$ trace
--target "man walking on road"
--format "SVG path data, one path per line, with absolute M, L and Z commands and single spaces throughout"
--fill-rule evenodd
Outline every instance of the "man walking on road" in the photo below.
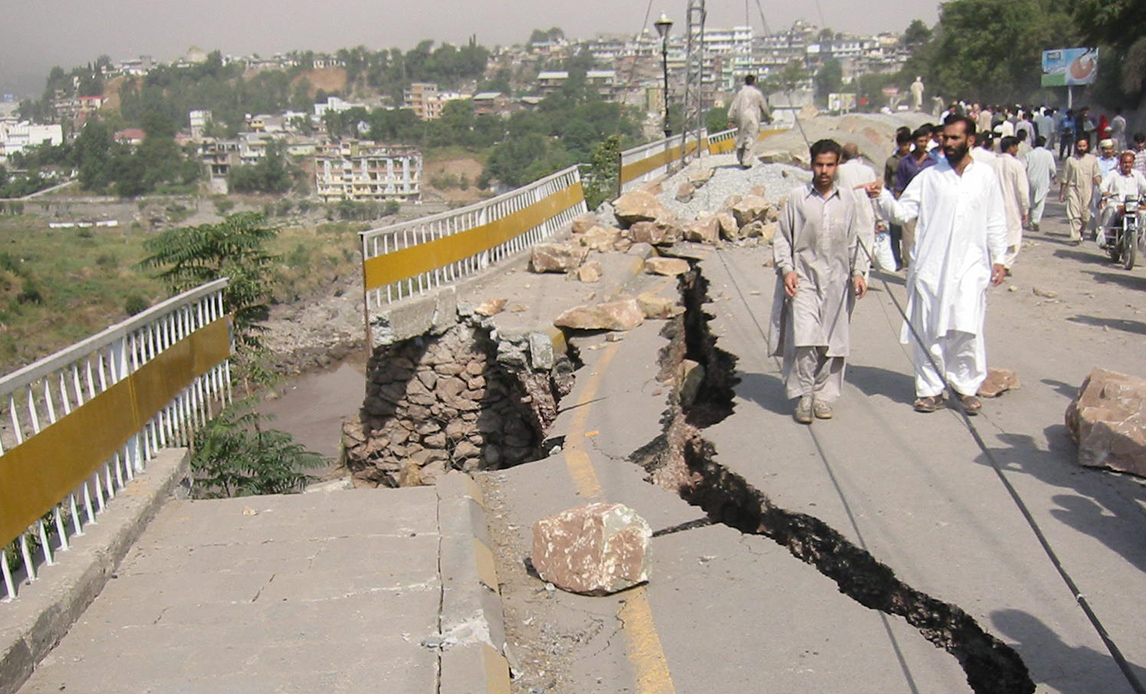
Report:
M 902 194 L 912 179 L 922 170 L 935 165 L 939 159 L 930 153 L 929 147 L 931 142 L 932 128 L 928 123 L 913 131 L 914 146 L 910 155 L 905 157 L 900 161 L 893 190 L 896 197 Z M 902 225 L 901 238 L 901 263 L 903 267 L 908 267 L 911 261 L 915 232 L 915 221 Z
M 1021 248 L 1023 228 L 1027 222 L 1030 203 L 1030 185 L 1024 164 L 1017 158 L 1019 147 L 1019 139 L 1015 137 L 1004 137 L 1001 143 L 1002 154 L 998 158 L 997 174 L 1000 180 L 1001 190 L 1003 194 L 1007 231 L 1007 250 L 1002 262 L 1008 275 Z
M 743 86 L 733 99 L 728 112 L 729 126 L 738 128 L 735 143 L 738 161 L 743 168 L 751 168 L 756 143 L 759 135 L 761 119 L 771 123 L 771 117 L 765 96 L 755 85 L 756 79 L 754 75 L 747 75 Z
M 907 343 L 914 332 L 915 410 L 930 413 L 944 407 L 944 386 L 950 384 L 968 416 L 979 413 L 982 404 L 975 395 L 987 374 L 984 333 L 987 288 L 1004 282 L 1005 270 L 1002 261 L 1006 248 L 1006 217 L 998 176 L 989 165 L 975 162 L 968 153 L 974 141 L 977 126 L 968 117 L 956 115 L 947 120 L 944 127 L 945 161 L 919 173 L 898 200 L 875 182 L 866 191 L 878 200 L 884 215 L 901 222 L 918 219 L 917 237 L 911 270 L 907 278 L 908 302 L 908 321 L 901 334 L 901 342 Z
M 910 155 L 912 144 L 911 131 L 905 127 L 900 127 L 896 133 L 896 151 L 885 161 L 884 172 L 884 185 L 890 189 L 894 189 L 899 163 L 902 159 Z M 896 272 L 904 265 L 901 252 L 902 228 L 899 224 L 888 223 L 892 251 Z
M 1058 200 L 1066 203 L 1066 212 L 1069 229 L 1071 245 L 1076 246 L 1081 243 L 1083 233 L 1089 224 L 1092 197 L 1095 185 L 1101 181 L 1097 158 L 1089 152 L 1089 138 L 1084 135 L 1078 135 L 1076 143 L 1075 155 L 1066 160 Z
M 1030 228 L 1034 231 L 1040 231 L 1039 227 L 1051 185 L 1056 177 L 1056 164 L 1053 152 L 1047 148 L 1047 138 L 1040 136 L 1036 138 L 1035 147 L 1027 156 L 1026 165 L 1026 172 L 1030 185 Z
M 837 177 L 838 186 L 845 192 L 852 195 L 856 201 L 857 232 L 859 241 L 865 250 L 859 250 L 860 257 L 856 263 L 865 269 L 865 276 L 870 267 L 868 254 L 875 255 L 876 214 L 872 203 L 862 188 L 877 179 L 876 171 L 860 158 L 858 146 L 851 141 L 842 146 L 842 163 L 838 166 Z M 892 271 L 893 268 L 881 268 Z
M 814 180 L 795 189 L 788 195 L 779 220 L 780 233 L 775 236 L 773 248 L 777 279 L 769 337 L 770 354 L 783 357 L 783 377 L 788 398 L 797 400 L 794 415 L 797 422 L 810 425 L 814 418 L 829 419 L 833 416 L 832 404 L 840 396 L 850 339 L 850 318 L 855 299 L 864 297 L 867 289 L 863 266 L 858 262 L 856 202 L 852 192 L 840 189 L 835 182 L 842 149 L 834 140 L 819 140 L 810 147 Z

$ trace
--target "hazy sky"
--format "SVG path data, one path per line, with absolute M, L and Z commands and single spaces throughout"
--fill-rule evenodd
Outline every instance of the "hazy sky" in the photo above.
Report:
M 4 14 L 4 35 L 0 42 L 0 92 L 40 93 L 49 67 L 56 65 L 69 69 L 107 53 L 114 61 L 146 54 L 165 61 L 181 55 L 192 45 L 236 55 L 255 53 L 266 55 L 293 49 L 330 50 L 362 44 L 373 49 L 395 46 L 410 48 L 424 38 L 461 43 L 473 33 L 484 46 L 525 42 L 533 28 L 561 27 L 569 37 L 589 37 L 597 33 L 633 33 L 641 28 L 648 9 L 651 23 L 663 10 L 677 23 L 674 32 L 684 27 L 687 1 L 647 0 L 563 0 L 559 2 L 531 2 L 524 0 L 123 0 L 25 0 Z M 769 27 L 775 32 L 800 18 L 820 25 L 820 12 L 827 27 L 851 33 L 901 32 L 914 17 L 931 24 L 937 20 L 939 0 L 759 0 Z M 748 22 L 759 31 L 761 24 L 756 0 L 707 0 L 708 26 L 727 27 Z

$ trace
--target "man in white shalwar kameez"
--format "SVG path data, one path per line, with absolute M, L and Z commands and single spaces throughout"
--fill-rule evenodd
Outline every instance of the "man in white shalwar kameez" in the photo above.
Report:
M 1007 250 L 1003 262 L 1008 275 L 1021 248 L 1023 228 L 1027 222 L 1030 199 L 1030 186 L 1024 163 L 1017 158 L 1018 146 L 1018 137 L 1005 137 L 1002 141 L 996 172 L 999 177 L 1005 207 L 1007 230 Z
M 885 217 L 903 223 L 918 218 L 915 247 L 907 281 L 908 299 L 907 321 L 901 334 L 901 342 L 913 342 L 916 399 L 914 406 L 917 411 L 932 412 L 943 407 L 945 385 L 950 385 L 966 414 L 977 414 L 982 406 L 976 395 L 987 373 L 984 337 L 987 287 L 1001 284 L 1005 280 L 1006 218 L 999 180 L 993 168 L 975 160 L 968 153 L 976 132 L 974 120 L 959 115 L 949 118 L 944 127 L 945 161 L 918 173 L 898 200 L 876 182 L 868 187 L 868 194 L 877 198 Z
M 856 201 L 856 210 L 858 237 L 862 245 L 858 261 L 866 273 L 871 268 L 869 254 L 874 255 L 874 248 L 876 228 L 876 214 L 873 204 L 862 187 L 876 180 L 878 176 L 875 170 L 860 158 L 858 146 L 850 142 L 843 145 L 842 150 L 843 162 L 838 166 L 837 181 L 839 188 L 846 192 L 851 192 Z M 886 270 L 895 270 L 893 267 Z
M 1030 228 L 1034 231 L 1039 231 L 1047 196 L 1056 177 L 1056 163 L 1054 154 L 1046 147 L 1048 139 L 1041 135 L 1036 138 L 1035 147 L 1028 155 L 1026 161 L 1026 171 L 1030 186 L 1030 207 L 1029 222 Z
M 813 418 L 830 419 L 833 415 L 832 404 L 840 395 L 850 343 L 850 318 L 855 299 L 864 297 L 867 287 L 863 267 L 858 263 L 856 202 L 851 190 L 843 190 L 835 181 L 842 148 L 833 140 L 819 140 L 810 147 L 814 180 L 791 191 L 784 204 L 773 244 L 774 261 L 777 273 L 769 337 L 770 355 L 783 357 L 783 374 L 788 398 L 798 400 L 793 414 L 797 422 L 811 425 Z
M 728 112 L 729 127 L 737 127 L 735 143 L 738 161 L 743 168 L 751 168 L 756 143 L 759 135 L 761 119 L 771 123 L 771 117 L 766 98 L 755 85 L 755 75 L 747 75 L 743 86 L 733 99 Z

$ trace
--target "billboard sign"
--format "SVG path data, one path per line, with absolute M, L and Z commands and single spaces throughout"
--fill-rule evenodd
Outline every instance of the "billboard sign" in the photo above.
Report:
M 1042 87 L 1085 85 L 1093 84 L 1098 74 L 1098 48 L 1070 48 L 1044 51 L 1042 55 L 1042 73 L 1041 83 Z

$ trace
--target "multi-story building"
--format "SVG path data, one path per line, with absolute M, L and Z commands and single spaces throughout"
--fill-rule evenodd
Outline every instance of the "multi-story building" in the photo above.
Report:
M 407 146 L 389 146 L 367 141 L 345 140 L 320 146 L 315 155 L 316 193 L 323 202 L 345 200 L 360 201 L 415 200 L 419 198 L 422 173 L 422 157 L 418 148 Z
M 192 140 L 200 140 L 205 137 L 206 131 L 212 122 L 213 118 L 212 110 L 193 110 L 189 112 L 189 117 L 191 136 Z
M 616 87 L 617 75 L 615 70 L 588 70 L 586 74 L 586 81 L 600 97 L 607 101 L 613 101 L 616 95 Z
M 541 71 L 537 77 L 537 83 L 538 89 L 544 96 L 560 90 L 567 82 L 569 75 L 568 71 Z
M 434 120 L 440 118 L 444 100 L 436 83 L 426 83 L 416 82 L 403 92 L 405 106 L 413 111 L 420 120 Z

